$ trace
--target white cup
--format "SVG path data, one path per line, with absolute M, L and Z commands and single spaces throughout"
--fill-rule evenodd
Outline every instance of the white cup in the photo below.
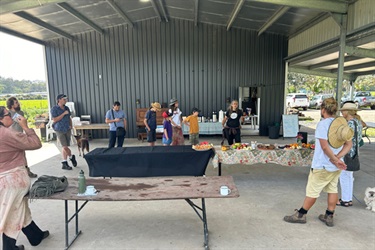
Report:
M 231 191 L 228 187 L 229 186 L 221 186 L 220 189 L 220 194 L 224 196 L 228 195 L 232 192 Z
M 96 188 L 95 190 L 94 186 L 91 185 L 86 187 L 86 192 L 84 192 L 88 195 L 92 195 L 96 194 Z

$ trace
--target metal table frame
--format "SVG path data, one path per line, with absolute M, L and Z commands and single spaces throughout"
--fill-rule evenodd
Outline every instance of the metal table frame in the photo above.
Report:
M 69 218 L 69 211 L 68 204 L 69 200 L 64 200 L 65 206 L 65 250 L 70 248 L 74 242 L 82 232 L 79 228 L 79 213 L 85 206 L 89 201 L 89 200 L 84 201 L 84 204 L 83 202 L 79 208 L 78 200 L 74 200 L 75 204 L 75 211 L 73 215 Z M 192 208 L 203 223 L 204 245 L 204 249 L 209 249 L 209 240 L 208 236 L 209 236 L 207 220 L 206 211 L 205 200 L 203 197 L 201 200 L 201 208 L 189 199 L 185 199 L 185 200 Z M 75 220 L 75 235 L 74 235 L 72 240 L 70 242 L 69 237 L 69 224 L 74 218 Z

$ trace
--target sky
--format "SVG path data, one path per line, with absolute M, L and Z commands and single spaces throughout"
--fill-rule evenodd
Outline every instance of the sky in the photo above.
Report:
M 39 80 L 46 81 L 45 68 L 43 46 L 41 45 L 0 32 L 0 76 L 7 78 L 12 78 L 18 80 Z

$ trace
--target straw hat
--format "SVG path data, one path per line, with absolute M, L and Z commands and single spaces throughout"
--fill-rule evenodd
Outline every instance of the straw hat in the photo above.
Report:
M 328 143 L 334 148 L 338 148 L 342 146 L 346 141 L 350 141 L 354 135 L 354 131 L 349 127 L 347 122 L 345 118 L 341 117 L 337 117 L 330 125 L 328 132 Z
M 342 106 L 343 107 L 338 110 L 341 111 L 359 111 L 362 109 L 358 109 L 357 105 L 354 103 L 346 103 Z
M 156 102 L 152 103 L 151 102 L 151 107 L 157 109 L 155 110 L 159 111 L 161 110 L 161 106 L 160 103 Z

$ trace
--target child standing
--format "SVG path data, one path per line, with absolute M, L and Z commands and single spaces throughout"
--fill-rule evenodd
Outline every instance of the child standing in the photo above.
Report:
M 145 127 L 146 125 L 147 137 L 147 143 L 148 141 L 150 146 L 154 146 L 155 145 L 156 137 L 156 131 L 157 125 L 156 112 L 161 110 L 161 105 L 157 102 L 153 102 L 155 103 L 152 103 L 150 108 L 146 113 L 144 121 Z
M 186 125 L 190 127 L 189 130 L 189 140 L 191 145 L 195 145 L 199 143 L 199 130 L 198 117 L 200 110 L 197 108 L 193 108 L 192 110 L 192 114 L 185 119 L 184 122 Z
M 174 114 L 167 112 L 163 112 L 162 117 L 163 115 L 164 120 L 163 125 L 163 131 L 162 144 L 165 146 L 170 146 L 170 145 L 172 142 L 172 126 L 171 122 L 172 116 Z

